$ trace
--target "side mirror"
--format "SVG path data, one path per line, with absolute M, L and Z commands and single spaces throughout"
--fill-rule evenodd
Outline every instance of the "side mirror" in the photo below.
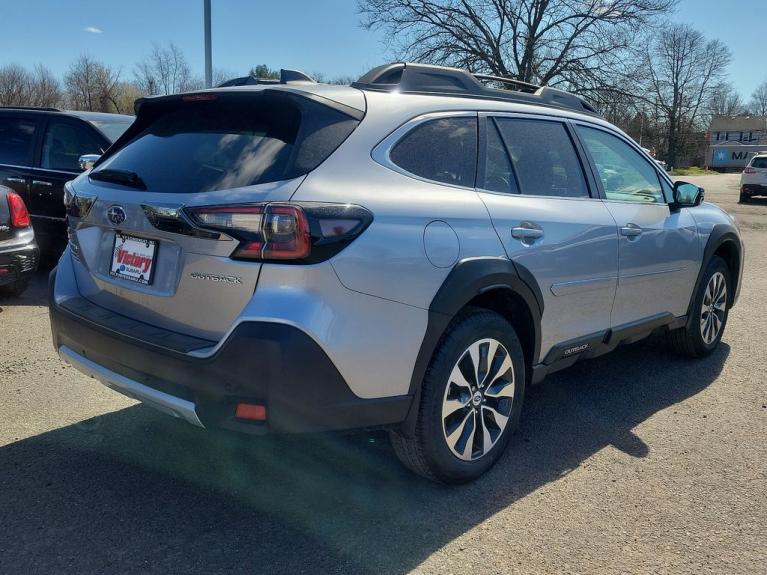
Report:
M 100 154 L 87 154 L 79 156 L 79 166 L 82 171 L 85 171 L 91 169 L 95 163 L 100 158 Z
M 686 182 L 678 181 L 674 183 L 673 192 L 674 207 L 678 208 L 687 207 L 699 206 L 704 199 L 705 190 L 699 186 Z

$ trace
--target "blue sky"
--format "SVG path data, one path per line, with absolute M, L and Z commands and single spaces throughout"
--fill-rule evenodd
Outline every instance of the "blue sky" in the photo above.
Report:
M 131 0 L 127 2 L 110 0 L 0 0 L 0 20 L 3 30 L 0 46 L 0 65 L 15 62 L 30 66 L 41 62 L 57 74 L 63 74 L 70 62 L 82 53 L 88 53 L 121 70 L 125 77 L 131 77 L 134 65 L 151 50 L 152 43 L 174 42 L 184 51 L 196 73 L 201 75 L 203 67 L 202 27 L 202 0 Z M 388 59 L 383 36 L 360 28 L 355 0 L 213 0 L 213 65 L 242 75 L 254 64 L 265 63 L 274 68 L 291 67 L 310 72 L 322 72 L 328 76 L 349 75 L 356 76 Z M 767 79 L 767 69 L 763 55 L 767 47 L 759 39 L 767 36 L 767 0 L 681 0 L 673 20 L 690 23 L 710 37 L 724 41 L 734 54 L 729 76 L 746 100 L 757 85 Z

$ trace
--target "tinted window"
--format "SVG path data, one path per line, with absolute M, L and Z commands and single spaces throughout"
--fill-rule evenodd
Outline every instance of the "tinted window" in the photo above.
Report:
M 632 147 L 621 139 L 604 131 L 578 125 L 578 131 L 595 164 L 608 199 L 649 203 L 665 203 L 657 172 L 653 166 Z
M 767 168 L 767 158 L 766 158 L 760 157 L 762 158 L 754 158 L 751 165 L 754 168 L 764 169 Z
M 224 96 L 210 102 L 168 103 L 150 104 L 136 121 L 139 133 L 96 168 L 135 172 L 143 181 L 149 190 L 173 193 L 192 193 L 234 188 L 289 179 L 305 174 L 327 158 L 353 130 L 359 122 L 329 107 L 304 98 L 281 95 Z
M 444 183 L 469 187 L 474 187 L 477 155 L 477 125 L 475 117 L 453 117 L 428 121 L 419 125 L 404 136 L 390 152 L 390 159 L 397 165 L 408 172 L 426 179 Z
M 122 121 L 118 122 L 98 121 L 91 121 L 91 123 L 101 131 L 112 142 L 116 141 L 130 126 L 132 122 L 126 122 Z
M 564 125 L 559 122 L 505 118 L 497 118 L 499 130 L 511 156 L 513 166 L 522 194 L 563 197 L 588 197 L 589 193 L 583 172 L 573 144 Z
M 44 136 L 41 163 L 41 167 L 50 169 L 71 170 L 79 170 L 79 156 L 86 154 L 101 154 L 104 150 L 94 134 L 85 128 L 74 123 L 57 121 L 53 120 L 49 123 Z
M 7 116 L 5 117 L 0 117 L 0 163 L 15 165 L 31 165 L 32 161 L 34 138 L 34 133 L 36 125 L 36 121 L 28 119 Z
M 505 146 L 493 121 L 487 121 L 487 133 L 484 168 L 484 181 L 482 185 L 483 189 L 497 192 L 510 193 L 519 193 L 515 178 Z

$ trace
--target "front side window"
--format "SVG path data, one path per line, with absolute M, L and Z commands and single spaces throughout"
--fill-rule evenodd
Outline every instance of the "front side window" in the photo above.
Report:
M 518 186 L 522 194 L 544 196 L 578 198 L 589 197 L 588 188 L 578 156 L 565 126 L 561 122 L 512 118 L 495 118 L 502 139 L 509 154 Z
M 25 166 L 31 164 L 34 140 L 34 134 L 36 126 L 36 121 L 29 119 L 10 116 L 6 117 L 0 117 L 0 163 Z
M 578 125 L 577 130 L 595 165 L 608 200 L 631 201 L 643 203 L 666 203 L 657 172 L 653 166 L 632 147 L 621 139 L 602 130 Z
M 79 157 L 86 154 L 101 154 L 104 150 L 95 136 L 90 132 L 82 127 L 69 122 L 54 121 L 49 123 L 44 136 L 41 164 L 42 168 L 57 170 L 79 171 Z
M 427 121 L 417 126 L 400 139 L 389 154 L 390 160 L 405 171 L 427 180 L 466 187 L 474 187 L 475 183 L 477 152 L 477 117 L 448 117 Z

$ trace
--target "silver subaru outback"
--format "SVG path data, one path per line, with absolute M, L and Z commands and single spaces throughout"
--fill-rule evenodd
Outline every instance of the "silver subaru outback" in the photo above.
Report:
M 92 167 L 66 187 L 70 243 L 51 277 L 50 308 L 54 344 L 62 359 L 115 390 L 198 426 L 258 434 L 379 427 L 389 429 L 395 452 L 409 468 L 430 479 L 453 484 L 477 478 L 498 460 L 519 422 L 526 386 L 542 381 L 547 374 L 659 331 L 667 332 L 671 347 L 698 358 L 716 349 L 740 289 L 744 248 L 733 218 L 704 200 L 702 188 L 671 180 L 629 137 L 599 117 L 583 99 L 559 90 L 442 67 L 399 63 L 375 68 L 349 87 L 321 85 L 288 70 L 279 81 L 139 100 L 136 122 Z

